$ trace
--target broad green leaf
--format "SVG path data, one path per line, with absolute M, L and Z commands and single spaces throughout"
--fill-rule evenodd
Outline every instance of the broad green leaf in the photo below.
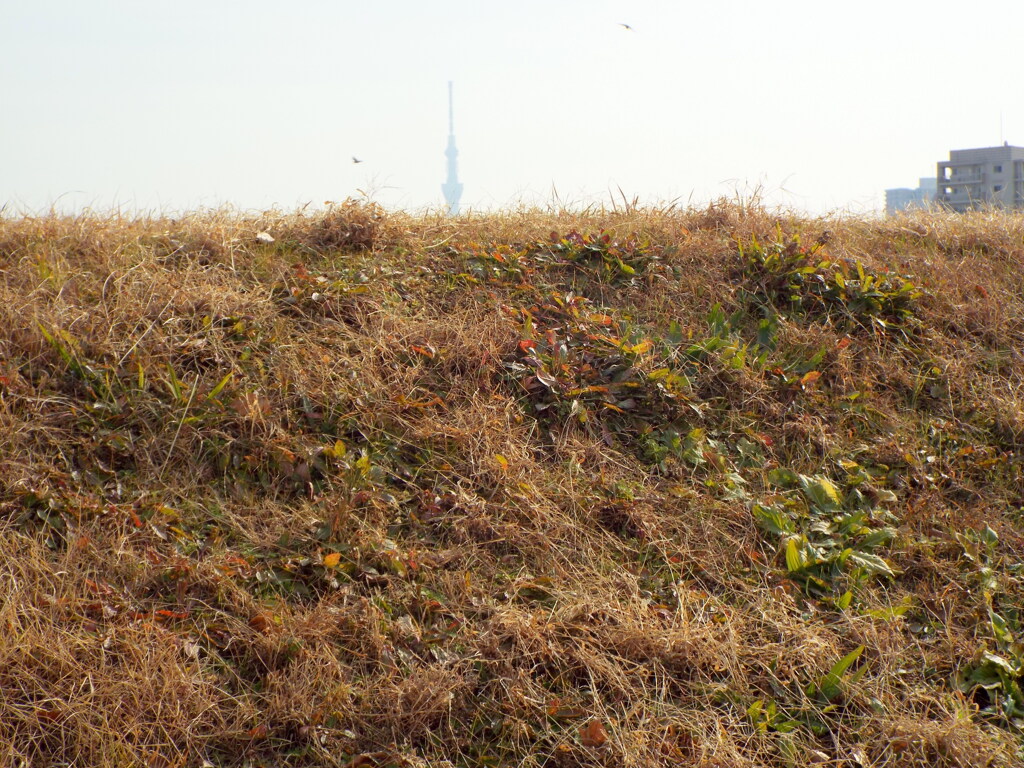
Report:
M 768 472 L 768 480 L 775 485 L 785 488 L 790 488 L 796 486 L 801 476 L 791 470 L 784 468 L 775 468 Z
M 796 538 L 790 538 L 787 543 L 785 553 L 786 562 L 788 571 L 792 573 L 799 571 L 804 567 L 804 562 L 799 551 Z
M 799 479 L 800 484 L 809 502 L 820 509 L 825 510 L 832 510 L 840 508 L 842 504 L 842 500 L 835 486 L 826 478 L 819 476 L 809 477 L 801 475 Z
M 860 567 L 873 574 L 882 574 L 891 578 L 895 578 L 896 574 L 888 563 L 882 558 L 876 555 L 869 553 L 853 551 L 848 558 L 849 562 Z
M 747 708 L 746 713 L 748 717 L 751 721 L 755 721 L 759 719 L 764 705 L 762 700 L 757 700 Z
M 914 598 L 908 595 L 898 604 L 882 608 L 864 611 L 864 615 L 877 619 L 885 621 L 890 621 L 895 618 L 904 615 L 914 604 Z
M 872 532 L 860 540 L 857 545 L 858 549 L 863 550 L 870 550 L 882 545 L 889 543 L 895 536 L 896 532 L 894 528 L 889 527 L 885 527 Z
M 1010 645 L 1014 640 L 1014 635 L 1010 630 L 1007 622 L 1002 616 L 989 609 L 990 620 L 996 640 L 1003 644 Z
M 782 511 L 774 507 L 767 507 L 754 503 L 752 513 L 760 527 L 770 533 L 781 536 L 793 535 L 796 531 L 795 523 Z
M 984 651 L 981 655 L 980 659 L 983 664 L 987 664 L 1002 670 L 1013 677 L 1021 672 L 1020 665 L 1015 665 L 1003 656 Z

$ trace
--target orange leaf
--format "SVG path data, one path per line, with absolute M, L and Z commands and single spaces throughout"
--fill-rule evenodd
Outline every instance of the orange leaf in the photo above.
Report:
M 815 382 L 821 377 L 822 373 L 816 370 L 814 371 L 810 371 L 803 376 L 800 381 L 801 386 L 806 386 Z
M 183 612 L 162 609 L 154 611 L 154 617 L 159 620 L 166 619 L 184 619 L 188 618 L 188 614 Z
M 851 344 L 851 339 L 848 337 L 844 337 L 837 343 L 836 348 L 840 350 L 844 349 Z
M 335 568 L 340 564 L 341 554 L 337 552 L 331 552 L 323 557 L 323 565 L 328 568 Z
M 580 735 L 581 743 L 586 747 L 599 747 L 608 741 L 608 734 L 600 720 L 593 718 L 589 723 L 580 729 Z
M 259 632 L 264 633 L 270 629 L 272 625 L 272 619 L 265 614 L 260 613 L 253 616 L 248 623 L 251 628 Z

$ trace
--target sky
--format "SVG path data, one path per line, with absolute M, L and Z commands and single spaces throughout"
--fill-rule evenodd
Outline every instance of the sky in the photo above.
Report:
M 448 129 L 448 81 L 452 81 L 463 211 L 537 205 L 577 206 L 639 203 L 701 207 L 724 195 L 817 214 L 878 211 L 888 187 L 913 187 L 954 149 L 1024 143 L 1024 90 L 1016 40 L 1024 26 L 1024 4 L 1016 0 L 771 0 L 287 0 L 0 0 L 0 206 L 18 213 L 87 209 L 161 213 L 227 206 L 242 210 L 291 209 L 357 197 L 412 211 L 441 208 Z

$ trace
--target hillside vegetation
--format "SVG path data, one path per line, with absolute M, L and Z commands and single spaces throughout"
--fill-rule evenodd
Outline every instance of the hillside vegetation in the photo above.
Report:
M 7 766 L 716 766 L 1010 766 L 1024 763 L 1024 217 L 993 213 L 876 219 L 810 219 L 722 202 L 700 210 L 637 209 L 414 218 L 351 200 L 314 215 L 204 213 L 173 220 L 91 215 L 0 219 L 0 764 Z

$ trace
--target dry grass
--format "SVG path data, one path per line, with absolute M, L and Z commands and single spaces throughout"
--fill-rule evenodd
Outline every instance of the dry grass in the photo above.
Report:
M 814 220 L 721 202 L 702 210 L 525 211 L 466 218 L 408 217 L 350 201 L 315 215 L 209 213 L 172 221 L 93 216 L 0 219 L 0 765 L 653 766 L 1010 766 L 1024 763 L 1024 605 L 1020 581 L 1024 572 L 1024 218 L 998 213 Z M 821 562 L 792 562 L 814 549 Z M 773 509 L 784 532 L 764 522 Z

